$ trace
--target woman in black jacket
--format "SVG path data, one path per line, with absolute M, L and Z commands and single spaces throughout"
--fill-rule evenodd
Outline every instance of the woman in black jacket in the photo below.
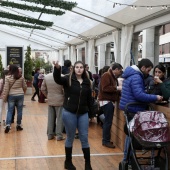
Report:
M 91 113 L 91 109 L 93 105 L 91 91 L 91 85 L 90 81 L 87 76 L 84 65 L 81 61 L 80 61 L 75 62 L 75 63 L 71 73 L 70 74 L 63 77 L 61 77 L 61 68 L 58 62 L 53 62 L 54 66 L 54 72 L 53 74 L 55 82 L 61 85 L 63 85 L 64 89 L 64 93 L 65 97 L 64 101 L 63 106 L 62 116 L 66 131 L 67 137 L 65 144 L 66 159 L 65 162 L 65 169 L 74 170 L 76 170 L 76 168 L 72 163 L 72 147 L 76 131 L 76 127 L 78 130 L 80 139 L 85 160 L 85 170 L 92 170 L 90 162 L 90 150 L 88 140 L 88 131 L 89 121 L 88 112 Z

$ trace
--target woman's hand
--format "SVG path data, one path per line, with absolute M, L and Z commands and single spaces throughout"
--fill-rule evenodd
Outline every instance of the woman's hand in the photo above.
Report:
M 162 83 L 162 82 L 159 77 L 155 76 L 154 79 L 155 84 Z
M 53 61 L 53 65 L 58 69 L 60 68 L 59 61 Z

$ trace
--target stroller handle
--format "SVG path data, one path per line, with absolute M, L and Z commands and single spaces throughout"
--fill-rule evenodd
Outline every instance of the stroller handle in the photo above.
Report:
M 153 110 L 153 106 L 149 103 L 137 102 L 129 102 L 131 103 L 127 103 L 125 107 L 125 112 L 127 115 L 128 111 L 128 107 L 134 105 L 140 105 L 147 106 L 152 110 Z

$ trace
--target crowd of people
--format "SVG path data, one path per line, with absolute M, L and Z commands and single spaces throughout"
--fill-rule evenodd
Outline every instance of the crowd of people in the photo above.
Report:
M 45 103 L 45 99 L 48 99 L 48 113 L 47 132 L 48 140 L 51 140 L 55 138 L 59 141 L 64 140 L 63 132 L 65 128 L 66 135 L 65 148 L 65 154 L 66 156 L 64 164 L 65 169 L 74 170 L 76 169 L 72 162 L 72 148 L 76 133 L 78 130 L 78 138 L 80 139 L 85 161 L 85 170 L 91 170 L 92 168 L 90 160 L 90 146 L 88 140 L 88 134 L 89 120 L 96 116 L 96 112 L 94 115 L 94 101 L 97 101 L 99 105 L 99 112 L 97 113 L 102 124 L 102 145 L 111 148 L 115 148 L 115 145 L 111 141 L 111 128 L 114 115 L 115 102 L 120 101 L 119 109 L 124 110 L 127 103 L 132 102 L 141 102 L 152 103 L 164 101 L 168 102 L 170 95 L 170 78 L 166 78 L 166 70 L 164 66 L 160 64 L 154 67 L 152 62 L 148 59 L 142 59 L 138 65 L 129 66 L 123 71 L 123 67 L 118 63 L 114 63 L 109 66 L 104 66 L 99 72 L 99 74 L 92 74 L 89 70 L 89 66 L 81 61 L 75 62 L 73 66 L 70 60 L 64 60 L 64 66 L 60 66 L 58 62 L 53 62 L 54 68 L 53 72 L 46 75 L 38 68 L 35 70 L 33 84 L 35 91 L 30 101 L 36 101 L 35 97 L 37 96 L 38 102 Z M 3 102 L 7 103 L 7 109 L 5 133 L 9 132 L 11 128 L 11 123 L 13 123 L 13 113 L 16 106 L 17 110 L 17 131 L 23 130 L 22 124 L 22 114 L 24 97 L 24 93 L 27 87 L 19 67 L 10 64 L 9 70 L 4 70 L 0 82 L 0 122 L 2 122 L 2 106 Z M 146 108 L 143 106 L 130 107 L 129 121 L 133 118 L 137 111 L 142 111 Z M 126 160 L 129 143 L 129 137 L 126 135 L 123 160 Z M 149 74 L 153 67 L 153 76 Z

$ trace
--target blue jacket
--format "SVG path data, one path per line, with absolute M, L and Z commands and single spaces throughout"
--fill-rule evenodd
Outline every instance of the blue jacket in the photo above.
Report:
M 138 67 L 134 65 L 135 66 L 127 67 L 125 70 L 122 76 L 122 78 L 124 78 L 122 89 L 120 104 L 119 106 L 121 110 L 125 110 L 125 107 L 127 103 L 134 102 L 144 102 L 149 103 L 154 102 L 157 100 L 157 96 L 155 95 L 146 94 L 145 89 L 144 78 L 143 74 L 139 69 Z M 137 111 L 141 111 L 145 110 L 145 108 L 142 104 L 142 106 L 137 105 L 136 107 L 132 106 L 128 108 L 128 112 L 136 113 Z

